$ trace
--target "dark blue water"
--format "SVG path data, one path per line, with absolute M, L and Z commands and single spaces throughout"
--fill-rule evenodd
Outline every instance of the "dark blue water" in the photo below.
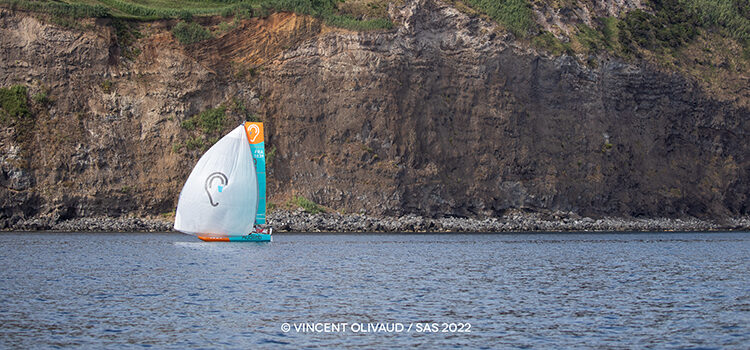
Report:
M 276 235 L 272 243 L 203 243 L 190 236 L 175 234 L 0 234 L 0 348 L 86 347 L 229 348 L 290 347 L 376 348 L 420 345 L 424 347 L 547 348 L 573 347 L 600 348 L 748 348 L 750 344 L 750 233 L 678 234 L 521 234 L 459 235 Z M 294 330 L 301 324 L 309 324 L 313 331 Z M 323 329 L 325 324 L 339 324 L 339 330 Z M 385 323 L 390 329 L 366 332 Z M 288 332 L 281 330 L 285 322 L 291 326 Z

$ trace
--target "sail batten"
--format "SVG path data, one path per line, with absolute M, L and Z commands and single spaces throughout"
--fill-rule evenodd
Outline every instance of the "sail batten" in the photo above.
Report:
M 258 203 L 258 183 L 250 145 L 247 139 L 244 125 L 240 125 L 213 145 L 198 161 L 188 178 L 180 194 L 175 219 L 175 229 L 184 233 L 217 237 L 243 236 L 252 231 Z

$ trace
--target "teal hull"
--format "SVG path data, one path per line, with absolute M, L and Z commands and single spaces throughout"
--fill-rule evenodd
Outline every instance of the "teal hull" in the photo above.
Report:
M 200 239 L 207 242 L 272 242 L 271 234 L 257 233 L 253 233 L 245 236 L 216 237 L 208 236 L 196 236 Z
M 254 233 L 246 236 L 235 236 L 229 237 L 230 242 L 270 242 L 272 239 L 270 234 Z

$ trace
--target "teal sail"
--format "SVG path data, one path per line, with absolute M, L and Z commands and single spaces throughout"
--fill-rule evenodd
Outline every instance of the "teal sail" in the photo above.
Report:
M 263 127 L 263 123 L 255 122 L 246 122 L 245 126 L 250 144 L 251 152 L 254 161 L 257 179 L 258 192 L 257 199 L 257 207 L 255 217 L 255 224 L 262 225 L 266 225 L 266 169 L 265 148 Z

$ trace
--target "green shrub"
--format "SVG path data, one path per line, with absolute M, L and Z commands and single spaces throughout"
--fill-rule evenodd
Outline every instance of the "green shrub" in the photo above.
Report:
M 651 0 L 654 14 L 639 10 L 631 11 L 624 17 L 618 27 L 619 31 L 619 40 L 626 51 L 634 51 L 636 47 L 640 47 L 652 50 L 658 50 L 666 48 L 678 48 L 688 43 L 698 35 L 698 28 L 710 23 L 701 18 L 700 11 L 692 6 L 704 0 Z M 723 1 L 733 1 L 731 0 L 718 0 Z
M 203 133 L 208 134 L 216 133 L 222 129 L 226 115 L 226 107 L 222 106 L 209 109 L 182 122 L 181 125 L 185 130 L 191 131 L 199 127 Z
M 572 50 L 569 43 L 563 43 L 559 40 L 551 33 L 547 31 L 543 31 L 543 32 L 532 39 L 532 43 L 535 47 L 546 50 L 555 55 L 560 55 L 564 53 L 571 54 Z
M 322 207 L 306 198 L 302 196 L 297 196 L 295 195 L 292 200 L 292 203 L 297 206 L 302 208 L 305 212 L 309 213 L 314 214 L 320 213 L 326 211 Z
M 185 148 L 189 151 L 197 149 L 202 150 L 203 150 L 205 146 L 204 139 L 200 136 L 196 136 L 188 139 L 185 143 Z
M 618 29 L 619 20 L 614 17 L 604 17 L 599 19 L 600 23 L 601 23 L 599 27 L 605 42 L 608 47 L 613 48 L 617 47 L 619 32 L 619 27 Z
M 601 32 L 594 29 L 584 24 L 579 24 L 577 27 L 576 38 L 586 49 L 589 52 L 598 52 L 607 48 L 607 44 L 604 36 Z
M 218 26 L 218 30 L 214 32 L 214 34 L 218 34 L 222 33 L 227 32 L 235 28 L 237 26 L 233 23 L 225 22 L 220 22 Z
M 20 85 L 15 85 L 8 88 L 0 88 L 0 120 L 4 125 L 8 123 L 14 123 L 25 120 L 30 118 L 31 116 L 27 101 L 27 90 L 26 86 Z
M 467 0 L 466 2 L 477 10 L 486 14 L 494 20 L 503 25 L 515 35 L 519 37 L 526 37 L 536 28 L 536 24 L 533 18 L 533 13 L 530 5 L 527 0 Z
M 196 43 L 205 40 L 210 39 L 212 36 L 210 32 L 202 26 L 194 22 L 188 23 L 180 22 L 173 28 L 172 32 L 175 37 L 184 45 Z
M 183 121 L 181 124 L 182 128 L 183 128 L 189 131 L 193 131 L 195 129 L 196 125 L 196 121 L 194 117 Z
M 225 114 L 226 108 L 222 106 L 210 109 L 203 112 L 199 115 L 199 122 L 198 124 L 202 130 L 206 133 L 211 133 L 219 131 L 222 127 L 225 119 Z

